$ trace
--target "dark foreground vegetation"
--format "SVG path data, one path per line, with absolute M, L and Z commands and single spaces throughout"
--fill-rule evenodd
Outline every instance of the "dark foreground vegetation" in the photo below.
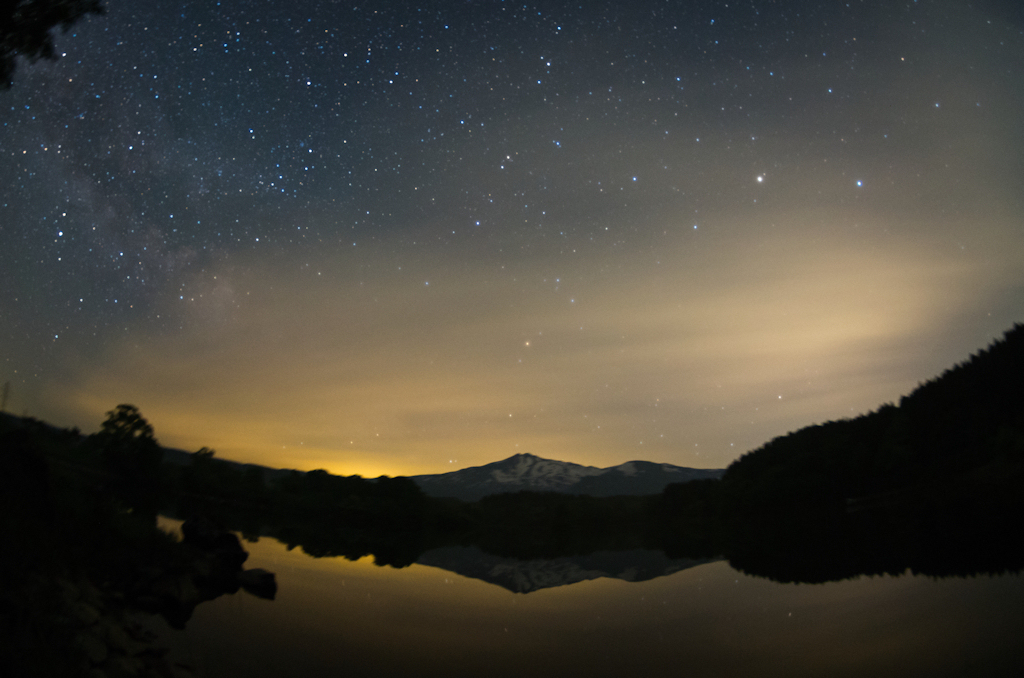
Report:
M 1024 327 L 1018 324 L 1000 341 L 893 404 L 857 418 L 808 427 L 772 441 L 735 461 L 721 478 L 668 486 L 660 496 L 603 498 L 531 492 L 489 496 L 474 503 L 428 498 L 410 478 L 338 477 L 323 471 L 282 471 L 224 461 L 205 448 L 172 464 L 156 441 L 152 427 L 132 405 L 122 405 L 110 412 L 99 433 L 86 437 L 27 418 L 0 417 L 0 524 L 5 540 L 0 561 L 1 642 L 11 649 L 1 659 L 28 675 L 70 675 L 120 662 L 135 668 L 126 674 L 183 675 L 188 668 L 169 665 L 132 624 L 135 609 L 161 614 L 173 626 L 182 626 L 197 603 L 244 587 L 272 599 L 273 575 L 244 569 L 245 552 L 233 531 L 250 541 L 268 535 L 315 557 L 338 556 L 355 559 L 372 554 L 379 565 L 408 566 L 429 548 L 474 545 L 491 554 L 527 560 L 638 548 L 659 549 L 674 558 L 726 557 L 739 570 L 785 582 L 820 582 L 870 574 L 957 576 L 1018 571 L 1024 566 L 1024 544 L 1019 529 L 1024 511 Z M 174 539 L 156 528 L 158 513 L 186 520 L 183 540 Z
M 258 596 L 273 599 L 277 587 L 272 573 L 243 567 L 247 555 L 238 538 L 206 518 L 196 516 L 183 524 L 181 540 L 157 529 L 157 513 L 163 485 L 161 453 L 146 422 L 131 408 L 121 408 L 112 413 L 101 432 L 84 441 L 75 431 L 61 431 L 34 421 L 4 417 L 0 427 L 0 536 L 0 665 L 7 676 L 192 676 L 191 668 L 174 662 L 157 640 L 162 629 L 183 628 L 197 604 L 243 588 Z

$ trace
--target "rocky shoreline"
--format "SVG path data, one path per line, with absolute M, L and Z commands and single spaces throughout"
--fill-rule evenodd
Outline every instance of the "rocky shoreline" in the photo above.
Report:
M 274 574 L 260 568 L 242 569 L 247 556 L 236 534 L 224 531 L 202 518 L 183 523 L 182 539 L 173 545 L 172 557 L 161 560 L 136 553 L 145 564 L 132 569 L 131 577 L 108 580 L 69 561 L 54 569 L 52 561 L 24 560 L 15 568 L 7 567 L 0 591 L 0 655 L 9 675 L 44 676 L 86 676 L 90 678 L 187 678 L 204 675 L 184 643 L 183 629 L 198 604 L 242 589 L 253 595 L 272 600 L 277 592 Z
M 203 674 L 188 654 L 172 651 L 173 641 L 200 603 L 242 590 L 270 600 L 277 594 L 274 574 L 261 569 L 242 569 L 248 556 L 237 535 L 204 517 L 193 517 L 181 524 L 180 538 L 159 529 L 156 513 L 140 509 L 114 492 L 118 479 L 106 472 L 84 473 L 60 463 L 55 470 L 45 457 L 48 448 L 60 449 L 69 435 L 26 425 L 0 433 L 0 532 L 5 539 L 0 551 L 0 662 L 5 675 L 181 678 Z
M 56 582 L 62 600 L 63 608 L 56 621 L 67 625 L 70 631 L 70 648 L 78 654 L 78 667 L 81 674 L 96 678 L 119 676 L 139 676 L 169 678 L 188 678 L 201 675 L 195 667 L 172 656 L 169 648 L 165 646 L 158 630 L 161 620 L 155 615 L 133 611 L 118 594 L 101 591 L 89 581 L 74 582 L 59 578 Z

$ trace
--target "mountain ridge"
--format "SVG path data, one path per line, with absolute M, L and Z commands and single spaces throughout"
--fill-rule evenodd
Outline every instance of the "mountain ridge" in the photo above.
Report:
M 606 468 L 601 468 L 542 458 L 528 453 L 519 453 L 506 459 L 479 466 L 441 474 L 409 476 L 428 496 L 457 498 L 466 501 L 474 501 L 492 494 L 525 491 L 553 492 L 601 497 L 659 494 L 667 484 L 707 478 L 720 478 L 725 469 L 697 469 L 662 463 L 634 460 Z
M 632 460 L 610 467 L 602 468 L 543 458 L 527 453 L 520 453 L 503 460 L 446 473 L 404 476 L 414 481 L 426 495 L 434 497 L 451 497 L 468 501 L 475 501 L 487 495 L 523 491 L 552 492 L 599 497 L 652 495 L 661 493 L 668 484 L 706 478 L 721 478 L 726 469 L 696 469 L 640 460 Z M 306 471 L 231 460 L 217 457 L 216 463 L 242 472 L 257 469 L 265 484 L 273 485 L 294 474 L 305 475 Z M 64 429 L 44 421 L 1 412 L 0 424 L 11 427 L 26 422 L 58 434 L 70 435 L 80 442 L 89 438 L 76 429 Z M 160 445 L 162 462 L 171 467 L 190 467 L 194 462 L 195 453 L 181 449 Z M 367 478 L 371 483 L 379 478 Z

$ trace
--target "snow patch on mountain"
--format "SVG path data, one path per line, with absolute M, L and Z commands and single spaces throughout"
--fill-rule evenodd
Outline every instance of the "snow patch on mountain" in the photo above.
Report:
M 619 472 L 628 477 L 636 476 L 637 471 L 636 464 L 633 462 L 627 462 L 612 469 Z
M 511 458 L 512 465 L 494 469 L 490 474 L 494 481 L 502 484 L 519 483 L 529 480 L 535 483 L 561 485 L 570 485 L 574 484 L 584 477 L 599 475 L 606 471 L 593 467 L 587 467 L 570 463 L 543 459 L 528 454 L 520 454 Z
M 606 469 L 540 458 L 529 454 L 517 454 L 507 459 L 478 467 L 473 467 L 443 474 L 418 476 L 412 478 L 429 496 L 452 497 L 473 501 L 491 494 L 522 491 L 558 492 L 599 496 L 654 494 L 660 493 L 668 483 L 720 477 L 724 470 L 695 469 L 643 461 L 632 461 Z

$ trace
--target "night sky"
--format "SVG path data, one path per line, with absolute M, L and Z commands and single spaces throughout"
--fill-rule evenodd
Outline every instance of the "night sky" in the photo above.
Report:
M 913 1 L 575 2 L 169 2 L 107 0 L 105 15 L 86 18 L 57 40 L 58 62 L 19 63 L 12 89 L 0 93 L 0 379 L 11 384 L 7 410 L 94 432 L 118 402 L 138 405 L 163 444 L 266 465 L 370 476 L 443 472 L 524 453 L 601 467 L 638 459 L 719 468 L 774 437 L 810 424 L 864 413 L 893 400 L 997 338 L 1024 315 L 1024 27 L 1016 2 Z

